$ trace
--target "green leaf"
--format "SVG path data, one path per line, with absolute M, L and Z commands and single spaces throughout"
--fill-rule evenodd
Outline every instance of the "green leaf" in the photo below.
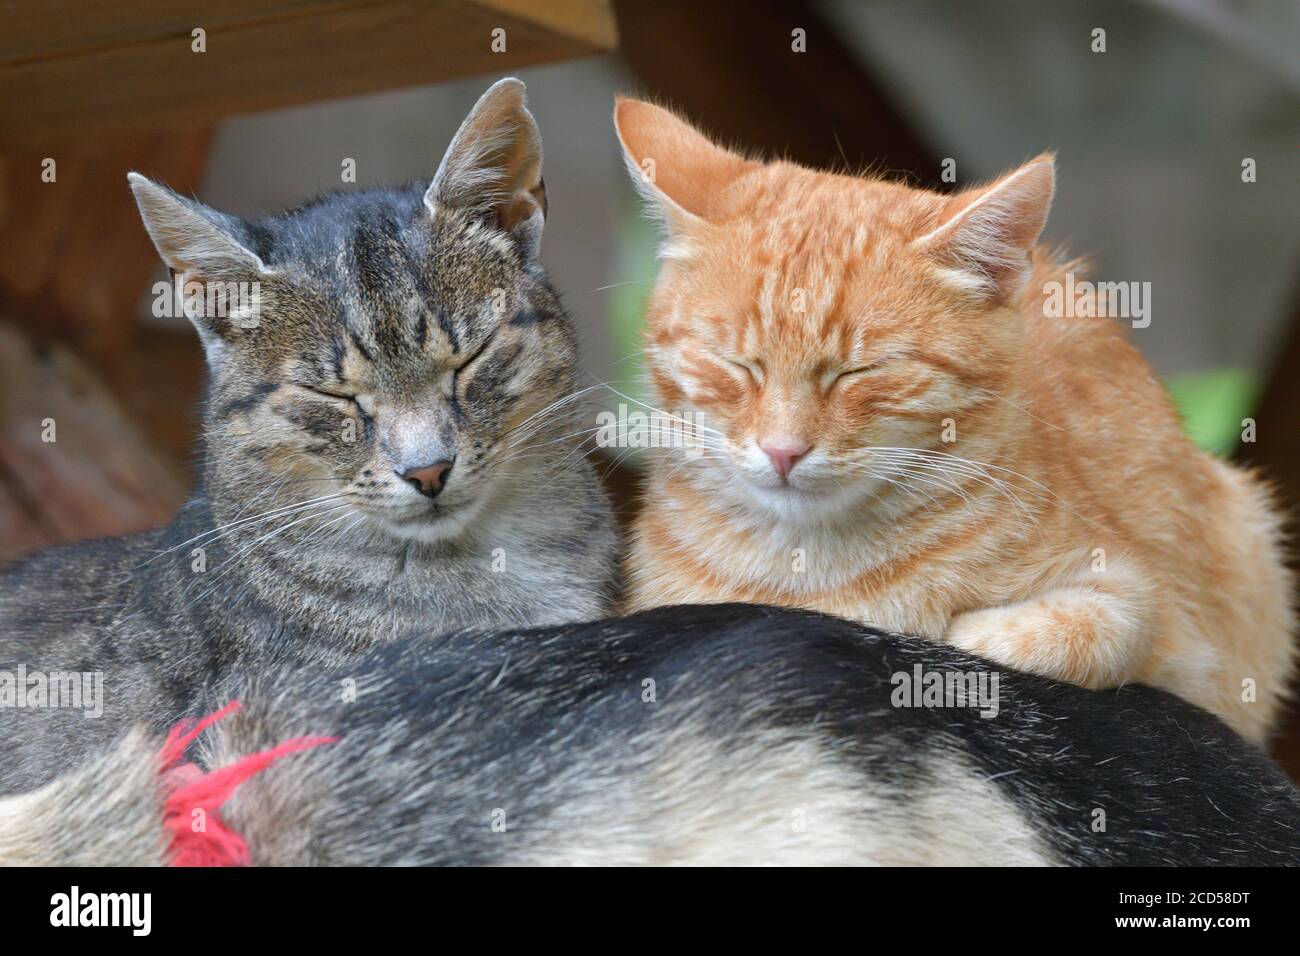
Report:
M 1254 411 L 1261 391 L 1259 379 L 1254 373 L 1239 369 L 1215 369 L 1172 376 L 1165 382 L 1182 418 L 1185 432 L 1200 448 L 1223 457 L 1231 455 L 1239 444 L 1243 420 Z

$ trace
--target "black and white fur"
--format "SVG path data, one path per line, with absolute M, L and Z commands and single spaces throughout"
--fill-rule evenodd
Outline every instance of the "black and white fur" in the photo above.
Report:
M 349 666 L 264 674 L 242 690 L 244 709 L 208 732 L 201 761 L 211 768 L 301 734 L 339 736 L 340 742 L 290 756 L 244 785 L 221 814 L 246 839 L 254 864 L 355 865 L 613 864 L 1150 865 L 1294 864 L 1300 861 L 1300 795 L 1269 760 L 1215 717 L 1169 694 L 1139 686 L 1097 692 L 1016 672 L 1001 672 L 996 718 L 973 707 L 894 707 L 894 675 L 924 669 L 988 672 L 992 665 L 950 648 L 809 612 L 744 605 L 667 607 L 598 623 L 451 635 L 436 644 L 414 640 L 385 645 Z M 161 863 L 167 855 L 159 837 L 141 840 L 160 800 L 132 768 L 148 751 L 137 736 L 124 742 L 122 759 L 75 780 L 64 780 L 15 809 L 0 801 L 0 861 Z M 90 806 L 115 808 L 122 824 L 92 831 L 59 824 Z

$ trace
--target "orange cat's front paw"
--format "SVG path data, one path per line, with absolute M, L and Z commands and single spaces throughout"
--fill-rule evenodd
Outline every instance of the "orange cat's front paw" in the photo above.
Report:
M 974 655 L 1022 669 L 1026 669 L 1017 660 L 1016 646 L 1020 641 L 1014 637 L 1019 629 L 1013 620 L 1008 620 L 1005 609 L 996 608 L 970 612 L 959 615 L 953 619 L 944 637 L 944 642 Z
M 952 619 L 944 639 L 950 645 L 1016 669 L 1093 688 L 1120 685 L 1129 675 L 1131 657 L 1135 643 L 1135 630 L 1124 603 L 1087 590 L 1061 590 L 1021 603 L 960 614 Z

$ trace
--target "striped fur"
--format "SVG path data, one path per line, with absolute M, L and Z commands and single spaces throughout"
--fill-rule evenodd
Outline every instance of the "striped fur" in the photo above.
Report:
M 945 196 L 878 179 L 823 173 L 783 162 L 764 164 L 727 152 L 658 106 L 623 99 L 615 121 L 635 179 L 664 225 L 669 249 L 647 309 L 646 358 L 657 405 L 669 413 L 702 416 L 701 453 L 657 452 L 627 563 L 631 609 L 681 602 L 741 600 L 812 608 L 943 641 L 1018 668 L 1096 688 L 1138 681 L 1168 689 L 1222 716 L 1241 733 L 1262 742 L 1276 721 L 1294 665 L 1292 585 L 1283 565 L 1279 513 L 1259 479 L 1197 450 L 1184 435 L 1172 403 L 1117 323 L 1104 318 L 1049 318 L 1043 305 L 1048 284 L 1081 266 L 1058 261 L 1036 245 L 1054 187 L 1053 159 L 1044 155 L 988 186 Z M 760 447 L 810 447 L 784 481 Z

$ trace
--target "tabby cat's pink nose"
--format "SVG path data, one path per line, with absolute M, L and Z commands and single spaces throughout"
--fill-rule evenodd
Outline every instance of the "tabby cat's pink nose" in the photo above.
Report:
M 453 466 L 453 460 L 443 460 L 430 465 L 411 468 L 398 472 L 399 477 L 405 480 L 427 497 L 436 497 L 441 491 L 445 482 L 447 474 Z
M 769 458 L 778 474 L 783 480 L 787 478 L 790 472 L 798 461 L 807 454 L 811 447 L 809 443 L 785 440 L 779 443 L 760 443 L 760 448 Z

